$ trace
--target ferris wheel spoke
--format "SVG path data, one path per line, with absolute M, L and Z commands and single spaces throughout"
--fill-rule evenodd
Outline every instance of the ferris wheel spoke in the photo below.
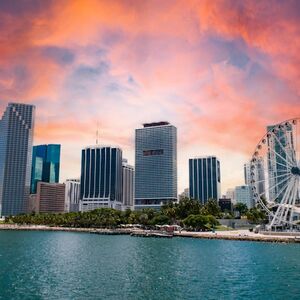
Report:
M 285 178 L 279 182 L 278 182 L 269 188 L 269 191 L 273 190 L 275 188 L 281 184 L 285 182 L 291 178 L 291 175 L 289 175 L 289 176 Z M 262 194 L 264 194 L 263 192 Z
M 281 203 L 280 203 L 276 212 L 277 214 L 277 219 L 279 222 L 279 224 L 281 224 L 283 219 L 283 215 L 285 212 L 287 207 L 286 206 L 287 203 L 289 199 L 289 196 L 291 192 L 293 185 L 293 180 L 290 182 L 289 183 L 288 188 L 286 190 L 282 199 Z M 280 216 L 278 218 L 278 216 L 280 212 Z M 276 214 L 275 215 L 276 217 Z
M 283 207 L 285 208 L 284 219 L 283 219 L 286 223 L 287 219 L 289 210 L 292 200 L 293 194 L 293 185 L 290 190 L 289 197 L 287 198 L 286 205 Z
M 284 185 L 276 195 L 275 194 L 274 200 L 276 200 L 285 190 L 289 184 L 290 182 L 289 181 L 284 184 Z
M 289 175 L 289 173 L 285 173 L 287 174 L 280 174 L 280 175 L 269 178 L 267 179 L 271 180 L 283 177 Z M 253 184 L 262 183 L 262 182 L 266 182 L 268 181 L 264 178 L 265 179 L 259 180 L 257 181 L 253 179 Z
M 289 175 L 289 176 L 285 178 L 268 189 L 269 191 L 281 184 L 285 182 L 290 179 L 292 175 Z M 264 192 L 260 194 L 257 196 L 261 196 L 267 193 Z
M 297 138 L 297 126 L 293 126 L 291 132 L 291 142 L 288 138 L 288 143 L 290 148 L 291 154 L 294 160 L 294 165 L 298 166 L 297 165 L 298 161 L 297 156 L 298 143 Z
M 288 157 L 291 164 L 292 164 L 296 161 L 293 159 L 292 159 L 284 147 L 280 141 L 280 140 L 273 131 L 272 133 L 271 131 L 272 136 L 274 137 L 281 148 L 285 153 L 287 157 Z M 286 140 L 288 140 L 288 137 L 286 137 Z
M 285 173 L 287 174 L 283 174 L 269 178 L 267 179 L 272 180 L 276 179 L 281 178 L 288 175 L 290 173 Z M 268 180 L 264 179 L 259 181 L 254 181 L 253 183 L 255 184 L 265 182 Z
M 280 154 L 269 147 L 269 149 L 267 149 L 276 155 L 284 161 L 285 161 L 285 162 L 288 166 L 293 167 L 293 165 L 291 164 L 282 156 Z
M 271 162 L 284 167 L 287 168 L 287 165 L 282 164 L 277 161 L 278 160 L 272 160 L 274 159 L 267 158 L 268 162 Z
M 292 185 L 290 181 L 288 185 L 288 186 L 279 205 L 274 216 L 272 221 L 271 226 L 273 226 L 276 221 L 279 221 L 279 225 L 280 224 L 282 220 L 282 216 L 284 212 L 285 202 L 286 202 L 288 198 L 287 197 L 291 188 Z M 279 215 L 280 213 L 280 217 Z

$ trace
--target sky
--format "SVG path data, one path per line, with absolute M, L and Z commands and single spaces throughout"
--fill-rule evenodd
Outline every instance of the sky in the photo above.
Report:
M 59 0 L 0 0 L 0 111 L 1 115 L 9 101 L 36 104 L 36 120 L 33 144 L 62 143 L 61 170 L 61 181 L 71 177 L 79 177 L 81 148 L 95 144 L 97 123 L 99 128 L 99 143 L 117 145 L 123 149 L 123 156 L 128 158 L 129 163 L 134 164 L 134 130 L 146 122 L 168 121 L 178 128 L 178 192 L 188 187 L 188 159 L 195 156 L 216 155 L 221 161 L 222 192 L 229 188 L 243 183 L 243 164 L 249 160 L 267 125 L 300 116 L 300 1 L 204 0 L 153 0 L 147 1 L 117 0 Z

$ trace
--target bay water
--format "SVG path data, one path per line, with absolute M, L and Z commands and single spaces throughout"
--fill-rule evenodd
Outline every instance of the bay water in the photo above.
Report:
M 162 239 L 125 236 L 109 236 L 68 232 L 0 231 L 0 299 L 141 299 L 291 299 L 300 299 L 300 244 L 282 244 L 184 238 Z

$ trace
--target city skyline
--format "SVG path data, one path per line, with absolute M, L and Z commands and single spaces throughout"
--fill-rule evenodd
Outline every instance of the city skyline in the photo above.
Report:
M 61 170 L 61 182 L 68 178 L 80 175 L 80 152 L 82 147 L 94 144 L 97 126 L 99 121 L 99 143 L 104 144 L 119 144 L 130 164 L 134 164 L 134 128 L 138 128 L 142 123 L 166 120 L 178 127 L 178 193 L 188 186 L 188 159 L 195 156 L 214 155 L 220 159 L 222 166 L 222 191 L 243 183 L 243 165 L 250 159 L 255 146 L 265 131 L 266 126 L 300 115 L 299 98 L 299 44 L 295 43 L 299 34 L 299 5 L 295 0 L 282 3 L 265 1 L 163 1 L 149 1 L 141 3 L 129 1 L 90 1 L 90 6 L 84 6 L 85 1 L 64 2 L 32 1 L 25 2 L 7 1 L 0 2 L 0 15 L 2 22 L 0 37 L 3 42 L 0 51 L 0 110 L 1 116 L 8 102 L 23 102 L 37 106 L 36 126 L 34 144 L 57 143 L 62 145 Z

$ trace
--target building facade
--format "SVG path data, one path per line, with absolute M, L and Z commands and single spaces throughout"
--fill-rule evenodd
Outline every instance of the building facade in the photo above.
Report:
M 37 187 L 36 200 L 35 199 L 36 203 L 35 205 L 38 213 L 63 213 L 65 208 L 65 184 L 53 183 L 38 182 Z
M 80 191 L 80 211 L 87 211 L 102 207 L 107 207 L 122 210 L 122 151 L 119 147 L 103 146 L 97 146 L 89 147 L 82 149 Z
M 247 185 L 241 185 L 243 186 L 239 186 L 235 187 L 235 199 L 236 203 L 242 203 L 246 205 L 247 205 L 248 209 L 253 208 L 254 206 L 252 191 L 251 187 Z
M 79 211 L 80 197 L 80 179 L 67 179 L 65 182 L 65 212 L 77 212 Z
M 55 144 L 51 144 L 47 145 L 39 145 L 33 147 L 32 161 L 31 182 L 31 186 L 30 193 L 35 195 L 37 188 L 37 184 L 39 181 L 51 183 L 58 183 L 59 181 L 60 161 L 60 157 L 61 145 Z
M 35 113 L 35 106 L 31 105 L 15 103 L 9 103 L 0 121 L 0 215 L 3 216 L 16 215 L 22 213 L 27 212 L 30 187 L 31 164 L 32 158 L 32 149 L 34 125 Z
M 198 157 L 200 158 L 189 159 L 189 184 L 190 198 L 199 200 L 203 205 L 211 198 L 217 201 L 220 197 L 221 193 L 220 188 L 221 181 L 220 168 L 220 163 L 218 159 L 214 156 L 210 156 L 206 157 Z
M 135 178 L 134 173 L 134 167 L 128 164 L 127 160 L 123 158 L 122 165 L 122 200 L 123 210 L 129 209 L 133 210 L 134 208 L 134 182 Z
M 135 209 L 150 208 L 159 209 L 162 204 L 172 201 L 177 201 L 177 128 L 167 122 L 159 122 L 157 123 L 150 123 L 144 124 L 143 128 L 136 129 L 135 134 Z
M 231 201 L 233 205 L 236 204 L 235 195 L 235 188 L 229 188 L 228 190 L 227 188 L 226 194 L 226 198 L 231 199 Z

